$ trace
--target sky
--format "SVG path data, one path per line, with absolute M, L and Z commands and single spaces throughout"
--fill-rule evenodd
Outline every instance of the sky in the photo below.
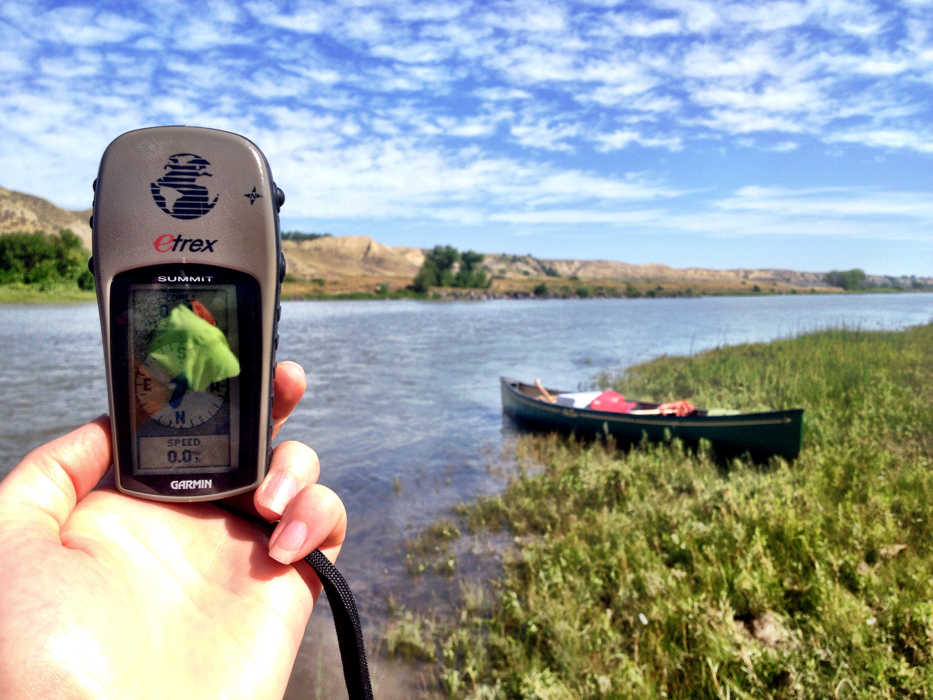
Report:
M 101 152 L 113 138 L 130 129 L 163 124 L 208 126 L 242 133 L 262 148 L 287 199 L 281 213 L 283 229 L 370 236 L 385 244 L 427 247 L 441 244 L 480 251 L 716 268 L 865 269 L 868 273 L 933 275 L 933 0 L 903 0 L 897 3 L 833 0 L 731 1 L 727 0 L 438 2 L 408 0 L 323 2 L 64 2 L 3 0 L 0 11 L 0 186 L 37 195 L 69 209 L 87 209 Z

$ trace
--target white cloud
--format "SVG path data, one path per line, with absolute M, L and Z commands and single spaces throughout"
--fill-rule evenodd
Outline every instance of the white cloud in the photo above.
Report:
M 578 67 L 575 63 L 576 57 L 574 53 L 563 48 L 554 49 L 530 45 L 521 45 L 507 49 L 488 59 L 488 64 L 501 72 L 507 80 L 520 86 L 527 83 L 536 83 L 552 81 L 572 81 L 578 78 Z
M 644 38 L 679 34 L 683 29 L 682 23 L 678 20 L 672 18 L 658 19 L 649 19 L 618 14 L 612 18 L 612 29 L 614 33 L 634 37 Z
M 394 4 L 397 15 L 401 20 L 410 21 L 449 22 L 458 18 L 464 12 L 464 7 L 461 3 L 453 2 L 435 2 L 430 3 L 416 2 L 403 3 L 399 2 Z
M 559 5 L 554 3 L 513 1 L 489 9 L 482 18 L 488 26 L 507 29 L 519 33 L 539 33 L 552 35 L 563 32 L 567 27 L 567 19 L 565 10 Z
M 933 105 L 933 31 L 921 1 L 887 5 L 858 0 L 783 0 L 765 5 L 748 0 L 666 0 L 634 4 L 609 0 L 472 2 L 389 0 L 310 4 L 257 0 L 244 5 L 215 2 L 194 13 L 176 0 L 127 7 L 118 14 L 83 0 L 47 12 L 24 0 L 9 0 L 0 6 L 0 116 L 6 129 L 0 159 L 7 185 L 83 207 L 101 149 L 121 131 L 161 121 L 210 125 L 244 132 L 262 146 L 289 196 L 289 216 L 349 218 L 388 217 L 475 225 L 490 222 L 526 227 L 586 224 L 717 235 L 831 235 L 928 240 L 933 224 L 929 202 L 916 194 L 864 189 L 772 190 L 736 189 L 723 196 L 715 174 L 699 193 L 695 165 L 723 145 L 711 173 L 767 172 L 775 184 L 793 176 L 766 160 L 803 169 L 814 178 L 874 182 L 880 167 L 866 168 L 858 158 L 909 159 L 921 184 L 933 142 L 928 122 Z M 761 159 L 751 167 L 737 156 Z M 20 167 L 27 152 L 31 168 Z
M 831 143 L 852 143 L 872 147 L 891 149 L 908 149 L 924 153 L 933 153 L 933 134 L 923 130 L 869 128 L 851 129 L 827 135 L 826 140 Z
M 779 1 L 765 3 L 735 4 L 726 6 L 724 12 L 730 21 L 740 23 L 748 31 L 767 33 L 790 28 L 804 24 L 810 17 L 814 10 L 809 2 Z
M 84 60 L 79 60 L 73 57 L 65 58 L 60 57 L 52 58 L 43 58 L 39 60 L 39 70 L 44 78 L 50 78 L 55 81 L 62 80 L 68 80 L 95 75 L 101 70 L 101 62 L 99 56 L 88 57 Z
M 548 209 L 527 212 L 519 211 L 513 211 L 494 214 L 489 217 L 489 221 L 517 224 L 570 224 L 574 225 L 591 224 L 605 224 L 617 226 L 651 224 L 655 225 L 664 218 L 664 212 L 653 210 L 643 210 L 607 211 L 588 209 Z
M 327 19 L 320 8 L 306 7 L 296 12 L 290 13 L 278 12 L 271 3 L 248 3 L 247 7 L 256 21 L 276 27 L 292 31 L 311 34 L 320 32 L 328 26 Z
M 96 46 L 106 44 L 119 44 L 146 30 L 145 25 L 133 19 L 123 17 L 107 12 L 96 12 L 90 8 L 74 7 L 60 7 L 37 16 L 33 20 L 35 27 L 47 35 L 51 34 L 58 41 L 66 45 L 87 46 Z
M 373 47 L 372 54 L 377 56 L 407 63 L 432 63 L 444 60 L 449 54 L 447 49 L 432 42 L 425 41 L 400 45 L 392 44 L 381 44 Z
M 22 56 L 8 50 L 0 50 L 0 73 L 8 74 L 13 73 L 18 73 L 26 70 L 27 66 Z
M 874 230 L 882 224 L 890 226 L 890 237 L 916 236 L 918 231 L 927 230 L 922 236 L 933 240 L 933 195 L 926 192 L 900 192 L 882 191 L 866 188 L 843 188 L 839 187 L 810 189 L 746 186 L 736 191 L 734 195 L 716 202 L 716 207 L 721 210 L 746 214 L 774 216 L 788 225 L 788 230 L 808 231 L 811 235 L 822 230 L 814 225 L 814 220 L 822 226 L 832 221 L 832 231 L 838 231 L 848 224 L 854 231 Z
M 858 70 L 868 75 L 885 76 L 895 75 L 909 69 L 910 63 L 906 60 L 899 60 L 884 56 L 880 57 L 870 57 L 863 60 L 858 63 Z
M 788 133 L 801 133 L 805 131 L 805 126 L 791 116 L 780 116 L 774 115 L 764 110 L 731 110 L 713 109 L 708 118 L 700 118 L 696 122 L 716 131 L 723 132 L 734 135 L 768 131 L 776 131 Z
M 487 120 L 472 120 L 460 121 L 452 119 L 441 119 L 440 124 L 442 132 L 450 136 L 470 138 L 473 137 L 484 137 L 490 135 L 493 131 L 496 125 L 492 122 Z
M 581 130 L 579 125 L 575 123 L 559 123 L 546 119 L 526 120 L 511 127 L 511 134 L 517 142 L 525 146 L 542 149 L 567 151 L 571 149 L 569 141 L 579 136 Z
M 655 5 L 661 7 L 677 11 L 682 17 L 685 27 L 689 32 L 698 33 L 707 33 L 720 26 L 721 20 L 717 8 L 719 3 L 706 2 L 702 0 L 656 0 Z
M 484 101 L 491 102 L 498 102 L 518 100 L 526 100 L 531 99 L 532 95 L 527 91 L 516 88 L 498 87 L 489 87 L 475 89 L 473 94 Z
M 651 137 L 634 130 L 617 130 L 612 132 L 597 135 L 592 139 L 599 144 L 598 149 L 603 152 L 609 152 L 623 149 L 632 144 L 636 144 L 648 148 L 663 148 L 674 151 L 679 151 L 684 147 L 681 138 L 675 136 Z
M 769 42 L 761 40 L 746 44 L 700 44 L 688 50 L 684 56 L 682 63 L 683 74 L 689 77 L 704 78 L 741 78 L 747 81 L 753 81 L 763 75 L 780 75 L 782 62 L 775 55 Z

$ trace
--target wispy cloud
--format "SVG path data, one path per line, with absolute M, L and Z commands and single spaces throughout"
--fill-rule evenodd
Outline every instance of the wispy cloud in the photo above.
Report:
M 0 145 L 1 185 L 44 195 L 65 206 L 86 207 L 96 161 L 107 142 L 122 131 L 154 123 L 201 124 L 242 131 L 268 151 L 278 178 L 288 190 L 290 215 L 345 220 L 392 218 L 510 225 L 640 225 L 647 231 L 806 235 L 923 239 L 933 150 L 933 41 L 928 2 L 783 0 L 765 5 L 747 0 L 663 0 L 635 5 L 596 0 L 540 3 L 529 0 L 438 2 L 357 0 L 315 4 L 254 0 L 241 5 L 214 0 L 197 7 L 174 0 L 119 6 L 79 0 L 66 6 L 13 0 L 0 7 L 0 112 L 6 134 Z M 878 160 L 910 169 L 915 178 L 883 177 Z M 843 188 L 832 197 L 801 194 L 809 184 Z M 742 186 L 780 185 L 785 193 L 765 195 Z

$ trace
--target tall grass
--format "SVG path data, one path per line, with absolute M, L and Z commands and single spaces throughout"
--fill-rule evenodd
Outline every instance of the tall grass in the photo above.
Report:
M 614 384 L 629 395 L 648 398 L 688 398 L 700 406 L 805 408 L 804 449 L 795 463 L 776 460 L 765 467 L 738 459 L 723 465 L 708 449 L 684 450 L 679 444 L 643 445 L 624 454 L 603 444 L 584 445 L 554 436 L 523 437 L 516 448 L 521 462 L 540 467 L 512 480 L 504 493 L 462 508 L 463 527 L 477 533 L 507 529 L 517 543 L 506 555 L 503 578 L 492 585 L 482 607 L 472 604 L 446 624 L 431 624 L 439 688 L 453 697 L 924 697 L 933 694 L 933 424 L 929 390 L 933 385 L 933 324 L 900 332 L 826 331 L 784 341 L 722 349 L 689 358 L 664 358 L 630 370 Z

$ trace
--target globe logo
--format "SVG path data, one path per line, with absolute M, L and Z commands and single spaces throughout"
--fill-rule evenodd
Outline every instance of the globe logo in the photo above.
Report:
M 197 181 L 214 176 L 208 170 L 210 163 L 199 155 L 188 153 L 170 155 L 164 167 L 165 172 L 157 181 L 150 183 L 153 200 L 162 211 L 177 219 L 188 220 L 200 217 L 208 213 L 217 202 L 219 195 L 215 194 L 212 199 L 208 187 Z

